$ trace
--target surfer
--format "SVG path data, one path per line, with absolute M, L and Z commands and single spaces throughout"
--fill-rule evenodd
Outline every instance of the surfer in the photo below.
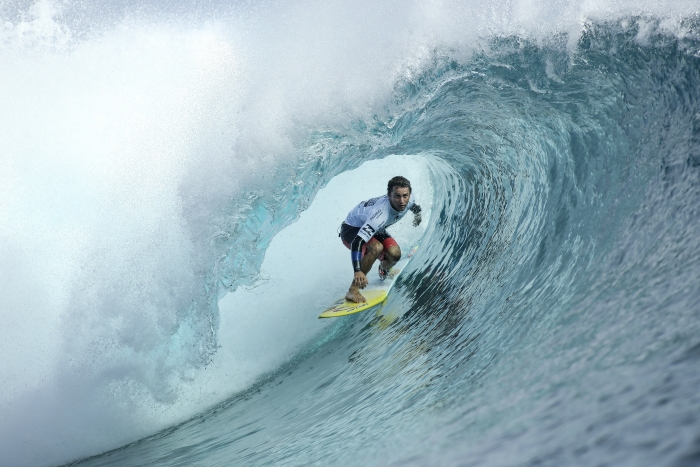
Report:
M 401 259 L 401 250 L 397 243 L 385 229 L 397 222 L 409 211 L 414 213 L 413 225 L 418 226 L 421 221 L 421 207 L 416 204 L 409 180 L 401 176 L 397 176 L 388 181 L 387 194 L 360 203 L 349 213 L 341 226 L 339 235 L 345 246 L 351 250 L 351 256 L 354 273 L 354 278 L 345 299 L 352 302 L 361 303 L 367 301 L 360 291 L 368 285 L 367 275 L 375 262 L 379 258 L 379 275 L 383 279 L 389 275 L 391 268 Z

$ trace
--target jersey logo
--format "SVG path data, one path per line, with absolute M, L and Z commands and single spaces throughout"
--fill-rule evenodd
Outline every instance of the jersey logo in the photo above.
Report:
M 367 207 L 372 206 L 382 197 L 375 197 L 365 202 L 364 207 Z
M 370 237 L 374 236 L 375 230 L 371 225 L 367 224 L 361 229 Z
M 371 216 L 370 220 L 374 220 L 375 219 L 382 215 L 382 211 L 383 210 L 379 209 Z

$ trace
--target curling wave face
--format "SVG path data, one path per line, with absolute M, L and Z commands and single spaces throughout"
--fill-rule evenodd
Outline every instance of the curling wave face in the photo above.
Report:
M 297 174 L 302 183 L 319 187 L 318 173 L 326 178 L 357 166 L 361 160 L 408 153 L 429 161 L 433 189 L 432 216 L 416 256 L 381 310 L 334 322 L 285 365 L 261 378 L 255 386 L 170 431 L 82 464 L 163 465 L 204 462 L 208 465 L 601 465 L 690 465 L 698 461 L 698 386 L 700 275 L 700 50 L 697 19 L 684 21 L 685 36 L 664 33 L 658 20 L 635 18 L 589 24 L 572 51 L 566 34 L 538 43 L 514 36 L 492 38 L 481 52 L 460 60 L 449 50 L 435 51 L 432 65 L 397 83 L 387 117 L 355 121 L 343 132 L 324 129 L 313 134 Z

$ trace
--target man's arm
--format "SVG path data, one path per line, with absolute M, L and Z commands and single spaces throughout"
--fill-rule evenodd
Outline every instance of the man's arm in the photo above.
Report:
M 370 241 L 376 232 L 379 231 L 384 224 L 382 218 L 375 213 L 359 230 L 356 235 L 351 244 L 351 251 L 354 274 L 353 284 L 362 289 L 368 284 L 367 278 L 361 267 L 362 249 L 365 244 Z
M 414 203 L 412 207 L 411 205 L 410 211 L 413 212 L 414 216 L 413 222 L 413 226 L 416 227 L 420 224 L 422 220 L 421 211 L 421 207 L 418 205 Z
M 353 240 L 351 244 L 351 256 L 354 272 L 353 284 L 361 289 L 363 289 L 368 283 L 366 276 L 361 270 L 362 248 L 366 243 L 364 239 L 358 235 Z
M 362 248 L 366 241 L 361 237 L 358 234 L 353 240 L 351 244 L 351 258 L 354 271 L 355 272 L 361 271 Z

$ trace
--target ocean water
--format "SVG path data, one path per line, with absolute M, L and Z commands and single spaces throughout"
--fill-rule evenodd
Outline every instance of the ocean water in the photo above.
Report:
M 0 319 L 0 465 L 158 466 L 301 465 L 511 466 L 540 465 L 692 466 L 700 464 L 700 10 L 696 2 L 247 2 L 169 3 L 40 1 L 0 4 Z M 426 216 L 419 229 L 404 221 L 391 230 L 402 246 L 422 243 L 383 306 L 345 319 L 319 320 L 315 317 L 347 289 L 351 275 L 349 256 L 335 234 L 339 223 L 356 202 L 381 194 L 388 179 L 400 173 L 410 178 Z

